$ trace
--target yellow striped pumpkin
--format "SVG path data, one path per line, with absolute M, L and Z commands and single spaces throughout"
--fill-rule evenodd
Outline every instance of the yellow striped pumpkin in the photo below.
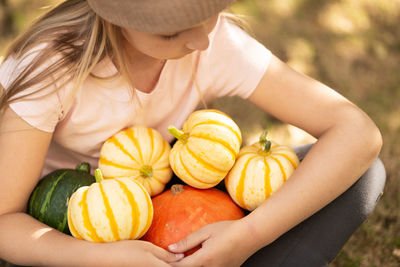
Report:
M 95 173 L 97 182 L 89 186 L 85 186 L 78 189 L 71 197 L 68 203 L 68 226 L 73 236 L 79 239 L 96 242 L 109 242 L 132 239 L 139 239 L 146 233 L 150 226 L 153 218 L 153 207 L 151 199 L 147 191 L 141 184 L 130 178 L 118 178 L 110 180 L 102 180 L 101 172 L 98 168 Z
M 282 185 L 291 175 L 297 167 L 299 163 L 299 159 L 295 153 L 290 147 L 276 144 L 266 139 L 266 131 L 260 136 L 260 141 L 252 145 L 244 147 L 241 150 L 235 164 L 225 179 L 225 185 L 232 199 L 241 207 L 251 211 L 260 205 L 272 194 L 278 190 Z
M 196 188 L 203 189 L 210 188 L 218 184 L 227 174 L 233 165 L 239 152 L 242 140 L 240 129 L 230 117 L 220 111 L 208 109 L 193 112 L 184 124 L 181 131 L 172 126 L 168 127 L 169 132 L 178 139 L 171 150 L 169 158 L 172 169 L 179 178 L 189 185 Z
M 172 171 L 169 162 L 169 155 L 171 148 L 169 143 L 165 141 L 159 132 L 151 128 L 140 126 L 135 126 L 119 132 L 106 141 L 101 148 L 99 162 L 99 167 L 102 171 L 105 179 L 110 179 L 120 177 L 130 177 L 138 181 L 144 186 L 151 196 L 155 196 L 163 191 L 165 184 L 169 182 L 172 176 Z

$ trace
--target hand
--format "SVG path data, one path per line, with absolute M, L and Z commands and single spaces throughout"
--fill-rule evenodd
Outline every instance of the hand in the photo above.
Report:
M 107 243 L 96 243 L 92 244 L 96 247 L 93 251 L 96 253 L 91 261 L 93 266 L 136 266 L 140 267 L 145 266 L 164 266 L 171 266 L 170 263 L 177 261 L 183 258 L 183 254 L 177 254 L 169 252 L 149 242 L 138 240 L 129 240 L 127 241 L 122 241 Z M 97 262 L 93 262 L 94 259 Z
M 251 255 L 257 250 L 252 247 L 251 240 L 248 235 L 246 225 L 239 220 L 235 221 L 224 221 L 210 224 L 202 228 L 176 243 L 177 244 L 170 245 L 168 249 L 172 252 L 177 253 L 183 253 L 199 245 L 202 247 L 199 250 L 179 261 L 171 262 L 171 265 L 176 267 L 185 266 L 239 266 Z

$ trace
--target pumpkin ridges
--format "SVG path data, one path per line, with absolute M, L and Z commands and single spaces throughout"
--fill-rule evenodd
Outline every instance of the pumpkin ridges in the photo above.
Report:
M 291 159 L 288 155 L 281 153 L 273 153 L 273 155 L 278 155 L 283 157 L 287 159 L 294 168 L 297 168 L 297 165 L 292 158 Z
M 88 231 L 89 233 L 87 234 L 93 241 L 98 242 L 104 242 L 104 240 L 98 236 L 97 232 L 92 223 L 90 220 L 90 216 L 88 206 L 86 201 L 87 199 L 88 190 L 87 190 L 83 192 L 82 197 L 82 198 L 79 204 L 82 208 L 82 213 L 83 223 L 85 227 Z
M 241 144 L 242 140 L 239 127 L 235 124 L 233 120 L 225 113 L 219 110 L 213 109 L 206 109 L 204 110 L 200 110 L 193 112 L 191 116 L 189 117 L 194 117 L 198 116 L 200 121 L 202 122 L 207 121 L 211 121 L 209 122 L 216 121 L 219 125 L 221 122 L 221 120 L 224 121 L 223 124 L 230 128 L 231 131 L 237 136 L 240 141 Z M 219 120 L 213 120 L 209 118 L 205 117 L 207 118 L 201 117 L 206 115 L 203 115 L 208 113 L 216 113 Z M 197 123 L 193 123 L 190 128 L 192 129 Z M 186 132 L 186 130 L 189 126 L 187 127 L 186 128 L 184 124 L 184 128 Z M 237 132 L 238 133 L 240 134 L 238 136 Z M 222 115 L 220 116 L 217 115 Z
M 132 193 L 124 183 L 119 179 L 115 179 L 115 180 L 118 184 L 122 190 L 125 196 L 130 204 L 131 210 L 132 224 L 131 222 L 132 227 L 131 228 L 130 239 L 134 239 L 135 238 L 135 234 L 138 230 L 139 224 L 140 215 L 136 217 L 136 214 L 139 214 L 139 210 L 138 205 L 133 194 Z
M 104 206 L 106 211 L 105 212 L 107 218 L 108 218 L 111 231 L 113 235 L 114 240 L 118 240 L 120 239 L 118 231 L 118 226 L 114 215 L 108 199 L 106 194 L 104 191 L 103 186 L 100 182 L 99 185 L 99 187 L 103 201 Z
M 285 170 L 283 166 L 279 160 L 271 155 L 270 157 L 274 160 L 275 160 L 279 167 L 283 176 L 284 181 L 288 180 L 287 179 L 287 175 Z
M 178 156 L 179 162 L 182 167 L 191 179 L 195 180 L 197 182 L 201 182 L 199 181 L 193 176 L 185 165 L 182 159 L 182 151 L 183 150 L 179 151 Z
M 150 163 L 154 165 L 158 165 L 156 164 L 163 158 L 164 154 L 165 153 L 168 146 L 168 143 L 165 141 L 162 142 L 163 146 L 161 152 L 156 159 L 151 161 Z
M 221 126 L 226 128 L 230 130 L 229 131 L 233 133 L 236 137 L 240 144 L 242 142 L 242 138 L 241 137 L 236 130 L 231 127 L 231 126 L 221 122 L 215 120 L 211 120 L 205 120 L 197 123 L 191 126 L 191 129 L 193 129 L 199 126 L 204 125 L 211 125 L 209 124 Z
M 227 171 L 219 169 L 206 161 L 199 156 L 186 145 L 185 148 L 188 153 L 204 167 L 204 168 L 209 170 L 213 172 L 218 172 L 223 174 Z
M 181 154 L 183 150 L 179 151 L 179 161 L 181 165 L 190 178 L 192 180 L 199 184 L 212 185 L 216 184 L 215 183 L 211 183 L 203 181 L 200 180 L 195 177 L 189 170 L 185 165 L 182 159 L 182 155 Z M 186 180 L 185 182 L 187 182 Z
M 104 157 L 100 157 L 99 162 L 101 164 L 110 166 L 123 169 L 132 170 L 137 171 L 138 169 L 134 167 L 130 166 L 128 166 L 113 162 L 114 161 L 109 160 Z
M 74 237 L 82 240 L 84 239 L 78 232 L 71 217 L 71 212 L 70 208 L 67 209 L 68 225 L 69 229 L 71 233 Z M 68 202 L 68 207 L 73 205 L 71 204 L 75 202 L 76 202 L 77 193 L 75 193 L 71 195 L 71 197 Z M 81 188 L 76 191 L 82 190 L 87 187 L 81 187 Z
M 140 161 L 139 160 L 139 165 L 142 165 L 144 161 L 143 155 L 141 149 L 140 143 L 139 142 L 135 136 L 135 134 L 134 129 L 130 128 L 126 130 L 125 131 L 127 136 L 131 141 L 133 145 L 134 145 L 139 155 Z
M 147 222 L 141 233 L 139 234 L 137 238 L 140 238 L 147 232 L 151 225 L 153 217 L 153 211 L 154 213 L 152 201 L 149 194 L 145 194 L 146 202 L 147 200 L 147 205 L 149 208 L 147 215 Z M 138 185 L 144 187 L 140 184 L 138 184 Z
M 170 150 L 170 146 L 156 130 L 143 126 L 133 126 L 117 133 L 108 139 L 115 137 L 119 138 L 122 147 L 113 146 L 111 147 L 106 145 L 108 141 L 103 146 L 101 150 L 101 156 L 99 160 L 99 166 L 102 170 L 106 179 L 111 179 L 127 177 L 132 177 L 145 183 L 147 189 L 150 189 L 152 195 L 158 194 L 164 189 L 165 185 L 172 177 L 172 172 L 168 158 Z M 146 178 L 150 180 L 150 184 L 145 180 L 138 179 L 138 171 L 142 177 L 143 173 L 147 174 Z M 161 169 L 158 174 L 161 179 L 156 176 L 153 180 L 155 170 Z M 146 167 L 150 167 L 152 172 L 142 172 Z M 124 155 L 129 152 L 129 158 Z M 136 161 L 130 161 L 132 157 Z M 158 181 L 152 181 L 156 179 Z M 163 184 L 161 181 L 165 181 Z
M 246 205 L 243 196 L 244 190 L 244 186 L 246 175 L 247 170 L 248 166 L 250 163 L 250 161 L 256 157 L 258 156 L 252 156 L 254 157 L 249 157 L 244 164 L 244 166 L 241 172 L 240 178 L 236 188 L 236 198 L 240 206 L 246 208 Z
M 138 182 L 130 178 L 118 178 L 111 180 L 104 180 L 101 173 L 100 169 L 96 169 L 95 173 L 97 183 L 85 188 L 79 189 L 71 199 L 69 207 L 71 225 L 70 226 L 75 236 L 81 235 L 86 240 L 97 242 L 107 242 L 130 239 L 140 238 L 148 229 L 153 217 L 153 209 L 149 194 L 144 187 Z
M 271 170 L 267 161 L 267 158 L 265 157 L 263 157 L 263 159 L 265 167 L 264 181 L 265 191 L 265 199 L 266 199 L 270 196 L 272 192 L 272 188 L 270 178 Z
M 171 169 L 170 170 L 169 166 L 164 166 L 166 167 L 162 167 L 154 168 L 154 169 L 153 173 L 158 172 L 170 171 Z
M 194 111 L 184 123 L 181 131 L 171 126 L 167 130 L 176 138 L 178 139 L 172 148 L 170 155 L 170 161 L 172 168 L 177 176 L 188 184 L 195 187 L 204 189 L 213 187 L 221 181 L 227 174 L 232 167 L 240 150 L 241 140 L 241 134 L 239 128 L 232 119 L 222 112 L 216 112 L 212 110 Z
M 157 173 L 153 173 L 152 179 L 153 178 L 152 180 L 157 183 L 161 185 L 166 183 L 161 182 L 160 178 L 155 174 Z M 150 181 L 149 182 L 150 184 Z
M 244 147 L 239 151 L 238 158 L 239 158 L 247 154 L 253 154 L 257 153 L 260 149 L 260 147 L 257 142 L 256 144 L 251 145 L 246 147 Z
M 121 151 L 131 159 L 139 165 L 140 165 L 140 161 L 139 163 L 136 158 L 127 150 L 126 149 L 122 143 L 121 143 L 117 137 L 117 136 L 121 136 L 123 134 L 129 137 L 125 132 L 123 132 L 119 135 L 116 135 L 111 137 L 109 140 L 109 142 L 113 143 L 114 145 L 120 149 L 120 151 Z
M 152 186 L 150 181 L 148 181 L 150 180 L 145 178 L 146 183 L 147 182 L 149 189 L 150 194 L 154 193 L 153 192 Z
M 70 231 L 75 238 L 83 240 L 83 237 L 80 235 L 79 234 L 75 228 L 75 227 L 70 217 L 71 216 L 69 212 L 68 213 L 68 223 Z
M 246 146 L 241 149 L 238 157 L 232 169 L 228 174 L 225 180 L 225 184 L 231 197 L 242 207 L 249 210 L 253 210 L 280 188 L 283 184 L 297 167 L 299 160 L 293 150 L 288 147 L 279 145 L 271 141 L 267 140 L 265 130 L 260 137 L 259 142 Z M 256 158 L 252 160 L 257 160 L 262 159 L 262 162 L 246 162 L 253 154 Z M 246 189 L 241 192 L 237 192 L 240 189 L 241 183 L 245 185 Z M 246 179 L 246 184 L 240 179 Z
M 231 154 L 233 159 L 235 159 L 237 155 L 237 152 L 230 146 L 228 142 L 224 141 L 223 139 L 211 137 L 211 136 L 206 134 L 202 134 L 196 133 L 198 134 L 191 134 L 190 137 L 193 137 L 210 141 L 218 143 L 228 150 Z
M 147 128 L 147 134 L 149 135 L 150 141 L 150 149 L 151 153 L 150 154 L 147 162 L 151 162 L 153 157 L 154 151 L 154 139 L 153 132 L 151 128 Z

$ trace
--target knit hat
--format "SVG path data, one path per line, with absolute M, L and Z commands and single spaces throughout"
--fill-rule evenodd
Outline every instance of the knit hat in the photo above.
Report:
M 89 5 L 99 16 L 113 24 L 126 28 L 130 28 L 145 32 L 154 33 L 173 33 L 188 28 L 201 22 L 212 16 L 217 14 L 236 0 L 87 0 Z

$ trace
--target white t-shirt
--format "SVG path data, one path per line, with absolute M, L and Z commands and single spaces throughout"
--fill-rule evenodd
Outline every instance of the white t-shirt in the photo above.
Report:
M 132 96 L 132 91 L 127 84 L 117 80 L 99 80 L 92 77 L 87 78 L 76 92 L 72 92 L 72 83 L 55 92 L 53 87 L 41 93 L 41 97 L 26 97 L 9 105 L 17 114 L 32 126 L 47 132 L 53 132 L 53 137 L 46 160 L 43 175 L 57 168 L 74 168 L 80 162 L 89 162 L 93 169 L 97 167 L 100 148 L 107 139 L 122 129 L 138 124 L 157 129 L 168 142 L 174 138 L 166 131 L 169 124 L 180 128 L 189 115 L 198 107 L 201 100 L 199 89 L 204 100 L 208 103 L 219 97 L 236 95 L 245 98 L 249 97 L 258 84 L 268 66 L 271 56 L 270 51 L 234 24 L 221 17 L 210 35 L 210 44 L 207 50 L 195 52 L 177 60 L 167 60 L 162 70 L 158 83 L 150 94 L 136 90 L 137 97 Z M 26 64 L 8 58 L 0 68 L 0 82 L 6 89 L 17 73 L 15 66 L 22 70 Z M 98 76 L 107 77 L 117 72 L 110 59 L 103 59 L 92 72 Z

